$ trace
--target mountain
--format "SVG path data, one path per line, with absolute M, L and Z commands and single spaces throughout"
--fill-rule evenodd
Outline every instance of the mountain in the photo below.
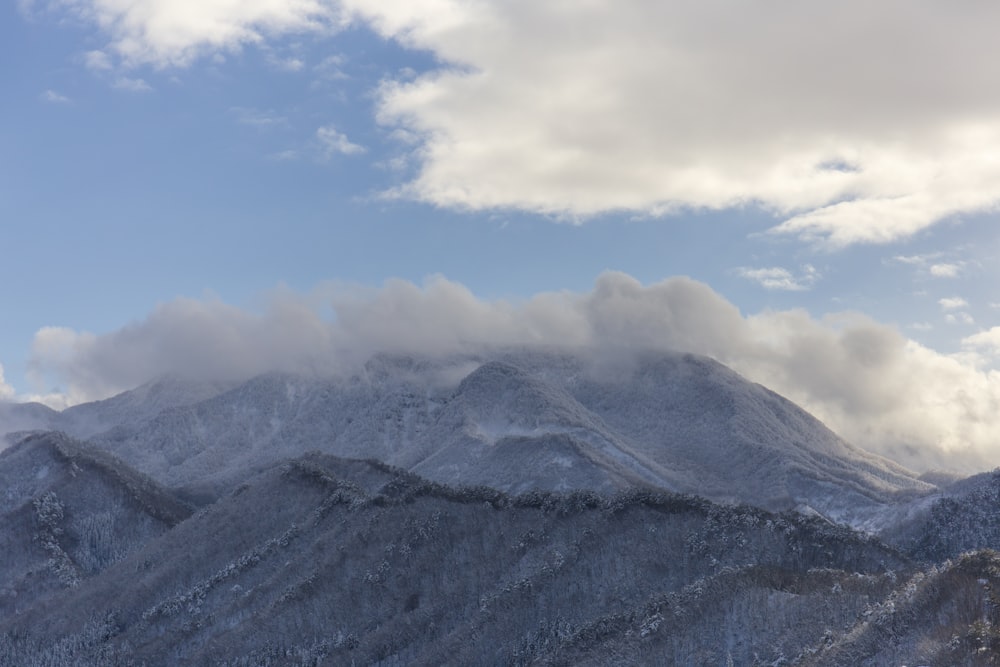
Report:
M 33 402 L 25 403 L 15 403 L 0 401 L 0 438 L 8 434 L 34 430 L 51 430 L 59 416 L 58 412 L 42 404 Z
M 882 532 L 884 538 L 911 553 L 916 557 L 931 562 L 939 562 L 947 558 L 954 558 L 965 552 L 983 549 L 1000 549 L 1000 470 L 977 475 L 953 484 L 941 492 L 908 506 L 906 513 Z
M 676 489 L 724 501 L 750 502 L 773 510 L 807 506 L 835 520 L 858 523 L 889 503 L 931 492 L 935 487 L 917 479 L 913 473 L 896 464 L 851 446 L 798 406 L 758 384 L 748 382 L 734 371 L 706 357 L 679 354 L 642 357 L 633 370 L 622 377 L 577 373 L 572 381 L 571 393 L 646 456 L 668 470 L 685 470 L 684 484 Z
M 748 507 L 726 507 L 688 496 L 637 490 L 616 495 L 530 493 L 513 497 L 491 489 L 444 486 L 375 462 L 347 461 L 316 454 L 278 464 L 97 575 L 0 622 L 0 653 L 12 664 L 285 665 L 388 664 L 424 665 L 643 664 L 652 650 L 662 664 L 770 664 L 821 643 L 828 628 L 845 626 L 895 593 L 897 571 L 909 567 L 906 558 L 877 541 L 823 521 L 794 514 L 778 516 Z
M 167 407 L 151 419 L 124 421 L 91 439 L 138 469 L 171 486 L 184 487 L 196 497 L 211 497 L 225 491 L 276 461 L 315 449 L 342 457 L 379 459 L 438 481 L 453 484 L 485 484 L 509 492 L 582 489 L 608 492 L 640 486 L 696 494 L 718 501 L 750 503 L 771 510 L 797 508 L 817 512 L 837 521 L 863 525 L 888 505 L 935 489 L 899 466 L 851 446 L 797 406 L 708 358 L 681 354 L 648 355 L 609 369 L 578 355 L 512 349 L 485 356 L 438 360 L 379 357 L 353 378 L 324 379 L 275 374 L 261 376 L 205 400 Z
M 76 405 L 63 410 L 53 422 L 51 428 L 64 431 L 81 438 L 87 438 L 115 427 L 136 425 L 155 417 L 165 410 L 193 404 L 211 398 L 232 386 L 228 383 L 187 380 L 171 376 L 165 376 L 149 382 L 134 389 L 103 400 Z
M 130 469 L 106 453 L 92 450 L 81 443 L 59 433 L 45 433 L 26 437 L 0 454 L 0 551 L 3 555 L 3 566 L 0 570 L 0 615 L 16 611 L 64 588 L 74 588 L 87 578 L 120 561 L 151 538 L 164 533 L 189 515 L 191 510 L 150 479 Z
M 707 358 L 680 354 L 636 355 L 614 359 L 519 349 L 445 359 L 376 356 L 355 377 L 323 378 L 270 373 L 233 386 L 197 385 L 169 379 L 60 414 L 33 407 L 22 413 L 43 424 L 65 427 L 88 439 L 51 431 L 12 435 L 0 461 L 0 667 L 55 665 L 583 665 L 705 664 L 710 665 L 989 665 L 1000 655 L 1000 533 L 1000 473 L 956 481 L 936 476 L 939 487 L 848 444 L 792 403 Z
M 923 665 L 938 667 L 981 666 L 996 665 L 1000 657 L 1000 600 L 1000 555 L 996 551 L 984 550 L 965 554 L 959 558 L 915 573 L 904 581 L 889 597 L 865 610 L 855 624 L 841 633 L 834 632 L 795 663 L 803 666 L 880 665 Z

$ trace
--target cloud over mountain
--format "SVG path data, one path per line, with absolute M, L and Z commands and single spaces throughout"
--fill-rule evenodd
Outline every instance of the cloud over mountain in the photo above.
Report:
M 413 150 L 420 169 L 396 194 L 443 206 L 471 209 L 510 208 L 580 218 L 622 209 L 652 216 L 684 208 L 720 209 L 758 203 L 783 220 L 774 230 L 841 245 L 885 242 L 909 236 L 954 215 L 995 209 L 1000 200 L 995 184 L 1000 178 L 1000 93 L 996 86 L 1000 49 L 991 29 L 1000 19 L 1000 7 L 990 3 L 839 2 L 649 3 L 599 1 L 582 4 L 421 0 L 403 3 L 348 0 L 166 1 L 73 0 L 66 4 L 105 33 L 106 51 L 127 67 L 188 66 L 202 56 L 306 33 L 331 33 L 348 24 L 363 25 L 405 46 L 433 54 L 440 66 L 414 79 L 385 80 L 377 92 L 378 121 L 418 141 L 400 150 Z
M 102 397 L 167 373 L 202 379 L 240 379 L 271 370 L 328 374 L 350 373 L 376 352 L 442 355 L 476 351 L 484 346 L 538 345 L 589 350 L 611 370 L 640 350 L 676 350 L 709 355 L 804 406 L 850 441 L 919 469 L 939 466 L 978 469 L 993 467 L 1000 452 L 1000 374 L 976 364 L 980 357 L 942 355 L 905 338 L 899 331 L 855 312 L 815 318 L 804 311 L 768 311 L 748 316 L 706 285 L 681 276 L 645 287 L 627 274 L 603 273 L 590 293 L 546 292 L 522 302 L 482 301 L 462 285 L 437 277 L 420 286 L 396 279 L 379 289 L 330 284 L 305 297 L 286 291 L 274 294 L 258 313 L 211 300 L 180 299 L 158 306 L 150 315 L 121 329 L 100 335 L 49 327 L 36 333 L 31 365 L 37 377 L 61 383 L 72 402 Z M 322 316 L 324 306 L 332 306 L 333 318 Z

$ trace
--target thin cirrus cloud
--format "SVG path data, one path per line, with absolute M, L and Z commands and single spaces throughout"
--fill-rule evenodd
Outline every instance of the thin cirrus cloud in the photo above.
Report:
M 115 79 L 112 85 L 115 89 L 135 93 L 143 93 L 150 92 L 154 89 L 144 79 L 122 76 Z
M 945 310 L 955 310 L 969 307 L 968 301 L 964 298 L 959 296 L 954 297 L 946 297 L 938 300 L 939 305 Z
M 946 278 L 954 278 L 958 276 L 961 270 L 961 265 L 952 263 L 940 263 L 938 264 L 934 264 L 929 267 L 929 272 L 933 277 Z
M 69 97 L 50 89 L 48 89 L 42 93 L 41 98 L 43 101 L 54 104 L 69 104 L 73 101 Z
M 812 265 L 805 265 L 797 276 L 787 269 L 780 267 L 752 268 L 742 267 L 737 270 L 737 274 L 744 278 L 757 283 L 766 289 L 781 291 L 804 291 L 810 289 L 820 277 L 819 272 Z
M 367 150 L 364 146 L 351 142 L 345 134 L 339 131 L 333 125 L 329 125 L 318 128 L 316 132 L 316 137 L 320 145 L 321 151 L 325 158 L 329 158 L 336 154 L 351 155 L 358 155 L 366 152 Z
M 520 302 L 482 300 L 460 284 L 436 277 L 420 285 L 394 279 L 379 289 L 330 284 L 307 296 L 286 291 L 272 296 L 263 312 L 251 312 L 214 300 L 178 299 L 161 305 L 143 319 L 112 333 L 97 335 L 56 327 L 41 329 L 34 338 L 31 367 L 41 386 L 61 385 L 67 402 L 96 399 L 167 373 L 201 379 L 238 380 L 271 370 L 349 374 L 376 352 L 436 355 L 475 353 L 487 346 L 544 345 L 600 356 L 603 368 L 628 359 L 630 350 L 677 350 L 709 355 L 801 404 L 850 441 L 921 470 L 943 467 L 974 471 L 993 466 L 1000 446 L 1000 374 L 982 365 L 982 355 L 943 355 L 906 338 L 895 329 L 855 313 L 842 313 L 815 319 L 803 310 L 769 311 L 747 316 L 708 286 L 687 278 L 673 278 L 647 286 L 622 273 L 604 273 L 589 292 L 548 292 Z M 988 348 L 1000 340 L 995 330 L 966 339 L 966 348 Z M 334 319 L 321 317 L 322 303 L 333 307 Z
M 957 278 L 965 271 L 968 264 L 966 261 L 940 261 L 946 253 L 940 252 L 921 255 L 898 255 L 891 258 L 887 263 L 901 264 L 914 267 L 934 278 Z
M 201 56 L 302 32 L 329 33 L 353 22 L 409 47 L 432 53 L 443 66 L 412 79 L 386 80 L 376 89 L 378 121 L 419 141 L 412 149 L 420 166 L 416 176 L 391 194 L 462 209 L 514 208 L 580 220 L 613 210 L 656 216 L 686 209 L 722 209 L 753 204 L 772 212 L 780 220 L 772 230 L 836 246 L 887 242 L 907 237 L 954 216 L 994 210 L 1000 201 L 1000 87 L 1000 44 L 992 30 L 1000 21 L 1000 4 L 984 2 L 932 3 L 792 0 L 760 1 L 538 3 L 534 1 L 393 0 L 259 0 L 238 4 L 227 0 L 70 0 L 74 7 L 108 34 L 106 50 L 126 66 L 188 66 Z
M 4 370 L 2 364 L 0 364 L 0 401 L 7 401 L 15 399 L 15 391 L 13 387 L 6 383 L 4 375 Z

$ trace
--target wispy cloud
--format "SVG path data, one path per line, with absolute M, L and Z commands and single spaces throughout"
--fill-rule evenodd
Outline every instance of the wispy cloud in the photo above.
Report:
M 611 210 L 660 215 L 687 208 L 722 209 L 757 202 L 780 219 L 773 231 L 839 246 L 857 243 L 885 243 L 911 236 L 957 214 L 991 210 L 999 204 L 1000 96 L 992 63 L 1000 61 L 1000 43 L 991 29 L 1000 22 L 1000 5 L 993 3 L 928 3 L 844 1 L 783 6 L 779 23 L 755 3 L 624 3 L 602 0 L 578 4 L 443 0 L 374 3 L 366 0 L 260 0 L 255 2 L 147 0 L 141 3 L 74 0 L 73 9 L 106 32 L 108 42 L 102 49 L 123 66 L 188 66 L 200 58 L 297 34 L 331 32 L 353 22 L 445 63 L 437 71 L 387 80 L 375 91 L 378 120 L 389 130 L 402 129 L 419 139 L 412 151 L 420 171 L 393 194 L 462 209 L 522 209 L 580 221 Z
M 1000 357 L 1000 325 L 969 336 L 961 340 L 964 347 L 977 349 L 979 351 L 995 357 Z
M 762 312 L 748 317 L 706 285 L 682 277 L 646 286 L 622 273 L 601 274 L 592 290 L 580 293 L 542 293 L 520 303 L 480 299 L 460 284 L 436 277 L 421 285 L 392 280 L 379 290 L 341 284 L 324 285 L 308 296 L 285 291 L 273 294 L 263 311 L 247 311 L 216 300 L 177 299 L 159 306 L 148 316 L 117 331 L 96 335 L 64 328 L 44 328 L 35 335 L 31 365 L 33 372 L 63 386 L 76 399 L 102 397 L 168 372 L 197 378 L 240 379 L 270 370 L 353 374 L 374 352 L 439 355 L 481 351 L 483 346 L 539 344 L 579 350 L 627 363 L 627 350 L 680 350 L 711 356 L 806 407 L 849 440 L 922 469 L 937 466 L 983 469 L 994 466 L 1000 451 L 1000 374 L 982 369 L 965 356 L 942 355 L 904 337 L 899 331 L 857 313 L 836 313 L 816 320 L 803 310 Z M 992 348 L 998 334 L 994 330 L 965 339 L 966 349 Z M 333 319 L 320 315 L 325 306 L 333 307 Z
M 292 161 L 298 159 L 300 155 L 299 151 L 292 149 L 288 149 L 273 154 L 269 156 L 271 160 L 282 162 Z
M 344 71 L 344 67 L 347 61 L 347 57 L 342 54 L 334 54 L 325 58 L 313 68 L 313 69 L 321 79 L 330 80 L 344 80 L 350 78 Z
M 946 252 L 935 252 L 926 254 L 910 255 L 897 255 L 891 258 L 888 263 L 905 265 L 915 267 L 922 273 L 933 278 L 956 278 L 964 272 L 969 264 L 964 260 L 946 259 Z
M 766 289 L 785 291 L 802 291 L 810 289 L 820 277 L 819 273 L 812 265 L 804 265 L 800 273 L 796 274 L 782 267 L 751 268 L 743 267 L 736 269 L 737 274 L 749 280 L 756 282 Z
M 933 277 L 948 278 L 954 278 L 958 276 L 961 270 L 961 265 L 954 263 L 940 263 L 938 264 L 934 264 L 929 267 L 929 272 Z
M 367 149 L 363 146 L 354 143 L 349 140 L 347 136 L 339 131 L 333 125 L 327 125 L 317 129 L 316 133 L 316 137 L 320 145 L 323 156 L 328 158 L 336 154 L 351 155 L 355 155 L 365 153 Z
M 229 110 L 236 118 L 238 123 L 264 129 L 288 125 L 288 118 L 271 110 L 262 110 L 244 107 L 233 107 Z
M 4 369 L 2 364 L 0 364 L 0 401 L 10 400 L 14 399 L 16 393 L 13 387 L 5 382 Z
M 287 72 L 298 72 L 304 70 L 306 65 L 305 61 L 297 57 L 268 57 L 268 62 L 273 68 Z
M 971 325 L 975 324 L 975 320 L 972 315 L 964 311 L 945 314 L 945 322 L 954 325 Z
M 51 89 L 48 89 L 41 94 L 41 99 L 46 102 L 56 104 L 68 104 L 72 102 L 70 98 Z
M 931 253 L 933 254 L 917 255 L 897 255 L 893 257 L 891 261 L 897 263 L 908 265 L 925 266 L 928 262 L 941 256 L 941 253 Z
M 150 92 L 154 89 L 142 78 L 133 78 L 124 76 L 120 76 L 114 80 L 112 86 L 116 89 L 129 92 L 138 93 L 143 93 Z
M 87 68 L 94 71 L 107 71 L 113 69 L 113 64 L 111 59 L 106 52 L 99 50 L 92 50 L 84 53 L 84 62 Z
M 956 296 L 943 298 L 938 300 L 939 305 L 945 310 L 954 310 L 962 308 L 966 308 L 970 305 L 964 297 Z

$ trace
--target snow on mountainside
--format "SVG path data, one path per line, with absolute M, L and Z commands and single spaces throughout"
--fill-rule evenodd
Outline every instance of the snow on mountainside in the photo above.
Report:
M 895 591 L 895 572 L 908 566 L 907 559 L 874 539 L 814 518 L 772 515 L 754 508 L 718 506 L 696 498 L 651 492 L 629 492 L 612 496 L 534 493 L 513 497 L 490 489 L 446 487 L 385 466 L 313 454 L 272 467 L 99 575 L 11 617 L 0 616 L 0 654 L 16 665 L 350 665 L 713 664 L 778 664 L 823 642 L 829 630 L 849 626 Z
M 906 514 L 883 531 L 884 539 L 922 559 L 934 562 L 956 557 L 963 552 L 979 549 L 1000 549 L 1000 469 L 991 472 L 979 474 L 953 484 L 945 490 L 911 506 Z
M 410 469 L 432 479 L 452 483 L 481 484 L 517 492 L 538 488 L 548 490 L 586 489 L 607 492 L 631 486 L 675 487 L 669 475 L 657 474 L 593 414 L 562 389 L 507 363 L 492 361 L 484 364 L 463 379 L 425 434 L 425 440 L 436 444 L 436 449 Z
M 52 429 L 60 413 L 40 403 L 12 403 L 0 401 L 0 439 L 0 451 L 10 443 L 10 438 L 4 438 L 7 434 L 40 429 L 45 430 Z M 4 443 L 3 438 L 9 441 Z
M 612 364 L 595 364 L 582 355 L 516 349 L 480 356 L 438 360 L 376 356 L 361 374 L 352 378 L 318 379 L 270 373 L 203 400 L 177 401 L 146 420 L 117 416 L 118 425 L 93 437 L 93 441 L 164 483 L 207 498 L 217 495 L 278 460 L 316 449 L 342 457 L 378 459 L 441 482 L 488 485 L 505 491 L 586 489 L 605 492 L 639 486 L 692 493 L 717 500 L 748 503 L 774 510 L 797 507 L 860 526 L 887 504 L 935 489 L 896 464 L 854 448 L 794 404 L 707 358 L 684 354 L 657 354 Z M 146 396 L 125 394 L 114 399 L 144 415 L 157 412 Z
M 30 605 L 65 588 L 74 588 L 87 578 L 120 561 L 151 538 L 161 534 L 190 515 L 190 509 L 151 480 L 125 466 L 104 452 L 94 451 L 60 433 L 45 433 L 27 436 L 0 454 L 0 551 L 3 555 L 0 570 L 0 616 Z
M 193 381 L 167 376 L 147 383 L 133 390 L 102 400 L 70 407 L 63 411 L 53 423 L 54 427 L 81 437 L 89 437 L 117 426 L 138 424 L 155 417 L 163 411 L 171 408 L 193 404 L 208 399 L 231 387 L 231 384 Z
M 751 383 L 716 361 L 692 355 L 659 355 L 642 360 L 629 374 L 617 379 L 585 374 L 577 375 L 569 391 L 645 456 L 669 469 L 681 464 L 689 470 L 681 490 L 721 500 L 751 502 L 774 509 L 784 509 L 805 503 L 833 519 L 858 520 L 866 507 L 897 501 L 910 495 L 930 492 L 934 487 L 916 479 L 914 474 L 898 465 L 849 445 L 800 407 L 757 384 Z

